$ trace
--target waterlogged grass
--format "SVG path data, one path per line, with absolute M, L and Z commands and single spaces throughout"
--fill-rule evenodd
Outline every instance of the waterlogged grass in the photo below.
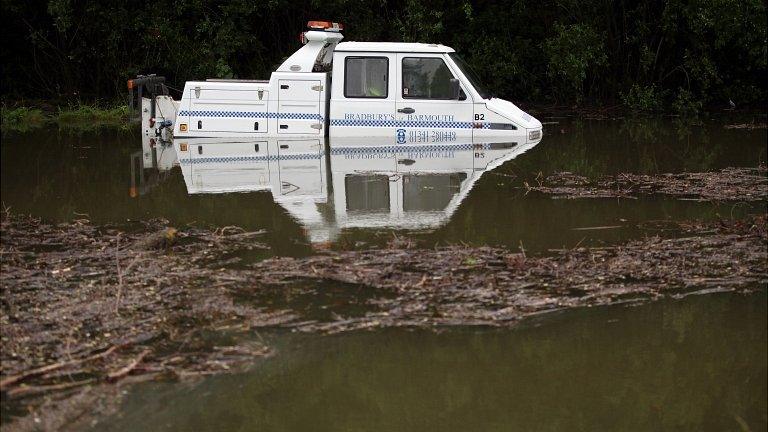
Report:
M 23 131 L 40 127 L 46 124 L 50 119 L 42 110 L 35 108 L 22 107 L 12 108 L 7 108 L 4 104 L 1 109 L 2 121 L 1 126 L 2 130 L 18 130 Z
M 79 105 L 61 108 L 54 111 L 45 111 L 39 108 L 23 107 L 16 107 L 12 108 L 2 105 L 2 130 L 23 132 L 49 125 L 56 125 L 61 128 L 83 130 L 90 130 L 104 127 L 125 128 L 130 126 L 130 121 L 132 117 L 130 109 L 126 106 L 119 106 L 104 108 L 93 105 Z
M 59 110 L 56 120 L 59 124 L 76 123 L 121 123 L 129 120 L 130 116 L 130 109 L 126 106 L 121 106 L 103 109 L 98 107 L 87 105 L 82 105 L 74 107 Z

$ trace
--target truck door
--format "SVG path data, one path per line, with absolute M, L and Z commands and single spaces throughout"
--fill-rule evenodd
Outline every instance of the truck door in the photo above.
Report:
M 392 138 L 396 137 L 395 112 L 396 82 L 396 53 L 355 53 L 337 52 L 334 58 L 335 70 L 333 80 L 333 89 L 330 107 L 331 133 L 332 138 L 353 137 L 380 137 Z M 330 146 L 337 144 L 333 140 Z M 368 142 L 364 139 L 363 146 Z
M 319 80 L 306 80 L 280 79 L 278 83 L 279 87 L 278 100 L 278 134 L 287 134 L 318 135 L 322 129 L 323 121 L 320 117 L 321 95 L 323 82 Z
M 439 144 L 450 145 L 471 143 L 474 118 L 473 102 L 462 88 L 460 99 L 452 99 L 451 80 L 458 78 L 443 58 L 444 54 L 420 53 L 398 53 L 397 57 L 398 73 L 398 86 L 396 98 L 396 112 L 399 142 L 411 144 Z

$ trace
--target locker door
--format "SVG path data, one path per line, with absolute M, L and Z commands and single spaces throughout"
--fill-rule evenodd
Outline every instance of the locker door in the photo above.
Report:
M 278 85 L 278 134 L 287 134 L 317 135 L 321 133 L 323 121 L 320 117 L 321 96 L 322 82 L 318 80 L 290 80 L 280 79 Z
M 190 95 L 191 107 L 189 119 L 189 132 L 203 135 L 207 132 L 260 133 L 267 133 L 267 104 L 270 92 L 261 89 L 255 90 L 239 90 L 203 88 L 198 90 L 192 90 Z

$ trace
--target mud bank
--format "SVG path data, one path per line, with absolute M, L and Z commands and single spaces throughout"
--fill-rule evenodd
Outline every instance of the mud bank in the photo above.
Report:
M 545 256 L 528 256 L 523 252 L 487 247 L 451 246 L 421 250 L 402 240 L 386 249 L 361 251 L 321 251 L 307 258 L 270 258 L 249 266 L 239 261 L 238 252 L 268 248 L 260 242 L 261 232 L 249 233 L 234 227 L 213 230 L 196 228 L 172 229 L 163 221 L 97 227 L 84 220 L 54 226 L 29 217 L 5 215 L 2 221 L 0 260 L 1 387 L 5 404 L 26 404 L 27 412 L 15 411 L 13 429 L 58 429 L 77 424 L 96 412 L 111 410 L 119 399 L 120 384 L 150 379 L 190 379 L 202 375 L 236 371 L 271 352 L 253 330 L 266 327 L 325 333 L 389 327 L 434 327 L 460 325 L 511 326 L 525 317 L 564 309 L 653 300 L 663 296 L 718 290 L 748 291 L 768 283 L 766 216 L 734 221 L 676 224 L 675 238 L 652 236 L 615 247 L 556 250 Z

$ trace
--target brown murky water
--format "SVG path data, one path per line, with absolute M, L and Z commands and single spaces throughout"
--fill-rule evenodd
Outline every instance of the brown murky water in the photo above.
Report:
M 333 240 L 340 244 L 364 247 L 390 239 L 393 231 L 439 243 L 489 244 L 537 250 L 571 245 L 621 241 L 644 234 L 636 228 L 638 222 L 662 219 L 709 219 L 719 216 L 738 216 L 761 206 L 721 205 L 652 197 L 636 200 L 554 200 L 545 196 L 525 196 L 524 183 L 555 171 L 569 171 L 589 176 L 622 172 L 659 173 L 714 170 L 730 166 L 754 167 L 767 160 L 766 130 L 724 129 L 725 123 L 743 123 L 744 119 L 718 118 L 693 127 L 668 119 L 590 121 L 544 116 L 546 132 L 543 142 L 497 168 L 484 173 L 445 222 L 425 229 L 403 230 L 397 227 L 361 228 L 354 224 L 341 228 Z M 2 202 L 16 211 L 59 221 L 87 216 L 96 223 L 163 217 L 180 226 L 188 223 L 241 226 L 249 230 L 266 229 L 277 254 L 309 254 L 309 231 L 268 193 L 256 192 L 189 195 L 179 168 L 167 170 L 141 169 L 142 151 L 139 133 L 107 131 L 84 133 L 57 131 L 37 131 L 29 134 L 4 134 L 2 142 Z M 157 148 L 160 168 L 171 168 L 173 148 Z M 442 206 L 441 196 L 423 196 L 423 206 Z M 576 228 L 616 225 L 620 228 L 584 232 Z M 136 189 L 135 197 L 130 193 L 132 184 Z M 346 205 L 355 205 L 351 198 Z
M 523 430 L 527 431 L 664 430 L 729 431 L 766 429 L 766 337 L 766 292 L 748 296 L 717 294 L 669 300 L 634 308 L 620 306 L 572 311 L 530 321 L 514 330 L 384 331 L 320 337 L 305 335 L 263 335 L 277 347 L 277 356 L 257 363 L 249 373 L 212 378 L 195 387 L 169 384 L 139 385 L 127 394 L 121 414 L 93 426 L 96 431 L 231 431 L 264 430 L 366 431 Z
M 512 330 L 457 329 L 441 332 L 393 330 L 330 336 L 275 333 L 262 334 L 278 351 L 273 358 L 257 361 L 249 373 L 211 378 L 193 387 L 165 382 L 132 387 L 117 416 L 99 420 L 96 430 L 586 430 L 764 430 L 766 423 L 766 290 L 753 295 L 712 294 L 640 306 L 571 311 L 531 320 Z M 458 243 L 499 245 L 541 254 L 552 248 L 620 243 L 649 234 L 637 224 L 648 221 L 728 218 L 766 212 L 765 204 L 717 204 L 650 196 L 634 200 L 562 200 L 526 193 L 523 184 L 559 170 L 594 176 L 621 172 L 658 173 L 714 170 L 731 166 L 754 167 L 767 161 L 766 130 L 725 129 L 724 125 L 746 120 L 722 117 L 691 126 L 671 119 L 595 121 L 541 115 L 546 124 L 544 141 L 500 166 L 486 172 L 462 195 L 462 177 L 412 179 L 409 187 L 403 178 L 403 199 L 419 217 L 441 216 L 421 224 L 343 223 L 333 212 L 332 200 L 311 206 L 321 216 L 311 223 L 296 217 L 296 210 L 265 192 L 189 194 L 181 171 L 173 166 L 172 148 L 158 147 L 150 164 L 138 133 L 106 130 L 83 133 L 55 130 L 3 135 L 0 151 L 2 203 L 14 211 L 57 221 L 87 217 L 95 223 L 164 218 L 176 225 L 242 226 L 248 230 L 265 229 L 274 255 L 311 255 L 316 234 L 332 247 L 363 249 L 380 245 L 399 235 L 416 238 L 428 244 Z M 370 200 L 377 188 L 374 178 L 356 184 L 354 178 L 345 185 L 346 210 L 381 208 L 385 203 Z M 329 289 L 321 297 L 296 299 L 314 313 L 323 314 L 323 304 L 345 302 L 357 311 L 359 307 L 346 289 Z M 331 189 L 335 167 L 329 166 L 324 188 L 337 201 L 343 194 Z M 273 300 L 266 293 L 264 304 L 283 302 L 278 293 Z M 242 253 L 246 260 L 259 260 L 265 255 Z

